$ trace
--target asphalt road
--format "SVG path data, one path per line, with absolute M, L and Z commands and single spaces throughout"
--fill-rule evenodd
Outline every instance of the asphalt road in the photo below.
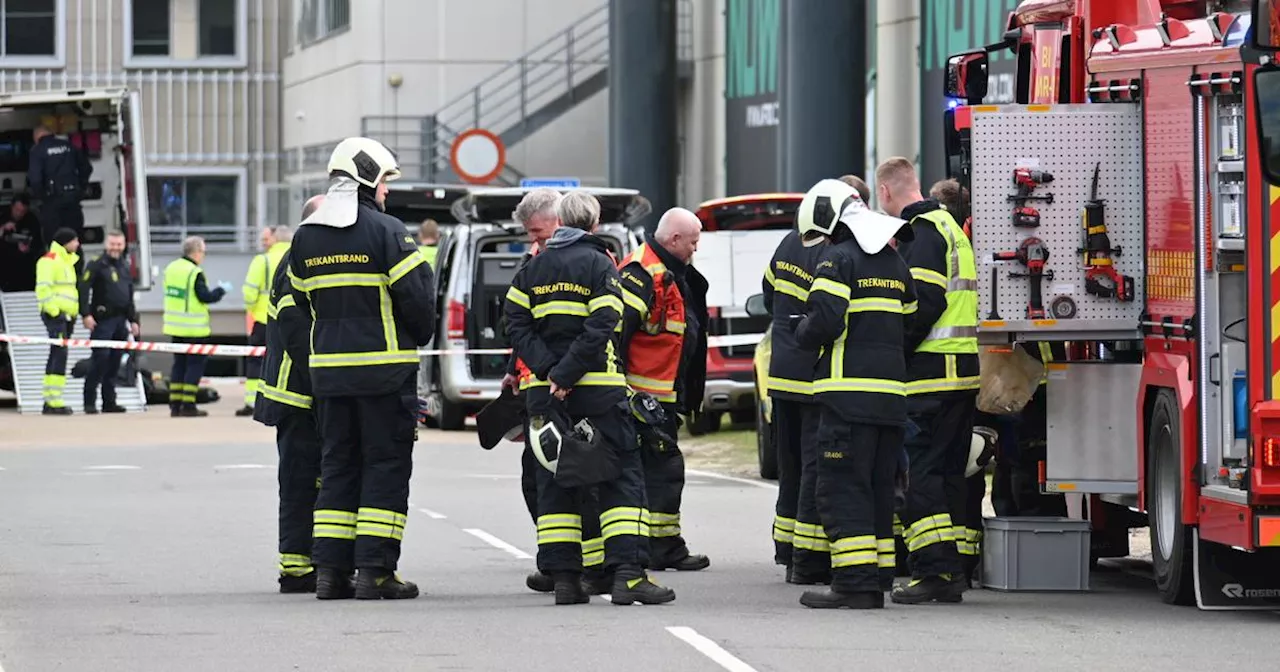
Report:
M 133 433 L 93 448 L 56 444 L 47 432 L 29 440 L 15 436 L 16 416 L 4 414 L 0 465 L 0 670 L 258 671 L 397 670 L 630 670 L 657 671 L 893 669 L 898 670 L 1145 670 L 1208 669 L 1228 662 L 1268 670 L 1274 663 L 1276 615 L 1203 612 L 1161 604 L 1149 581 L 1126 572 L 1095 572 L 1092 593 L 1055 595 L 970 591 L 961 605 L 891 606 L 879 612 L 809 611 L 797 603 L 801 589 L 782 583 L 782 570 L 771 563 L 770 526 L 775 489 L 764 484 L 692 474 L 686 493 L 686 537 L 714 562 L 706 572 L 658 576 L 679 593 L 671 605 L 618 607 L 596 598 L 588 605 L 555 608 L 549 596 L 529 592 L 522 583 L 533 566 L 534 534 L 519 495 L 517 445 L 481 452 L 471 435 L 424 432 L 418 448 L 401 574 L 423 587 L 422 598 L 400 602 L 319 602 L 312 596 L 279 595 L 275 591 L 275 452 L 269 436 L 231 418 L 183 421 L 144 417 Z M 219 441 L 209 427 L 238 422 L 231 441 Z M 92 428 L 91 418 L 75 419 L 80 428 Z

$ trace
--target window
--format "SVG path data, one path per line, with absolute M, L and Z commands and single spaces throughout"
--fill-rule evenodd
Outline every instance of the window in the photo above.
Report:
M 59 17 L 63 16 L 64 0 L 0 0 L 0 66 L 28 67 L 42 65 L 60 65 L 63 29 Z
M 294 0 L 294 11 L 298 19 L 296 26 L 296 40 L 299 46 L 306 46 L 324 39 L 349 28 L 350 22 L 350 0 Z
M 238 199 L 239 177 L 227 175 L 205 176 L 165 176 L 148 176 L 147 182 L 152 238 L 154 242 L 179 243 L 188 235 L 200 235 L 209 243 L 235 243 L 240 229 Z
M 220 66 L 244 64 L 243 41 L 247 21 L 245 0 L 132 0 L 128 5 L 126 33 L 130 45 L 128 64 L 149 67 L 159 64 L 184 65 L 214 64 Z

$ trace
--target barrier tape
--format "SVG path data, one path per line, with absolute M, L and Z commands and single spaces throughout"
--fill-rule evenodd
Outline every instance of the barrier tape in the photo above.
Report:
M 55 345 L 71 348 L 98 348 L 161 353 L 237 357 L 249 356 L 258 357 L 265 355 L 266 346 L 251 346 L 216 344 L 195 344 L 162 342 L 85 339 L 58 339 L 46 337 L 0 333 L 0 342 L 29 345 Z M 708 337 L 708 347 L 726 347 L 759 344 L 764 334 L 739 334 L 733 335 Z M 441 355 L 449 356 L 457 355 L 510 354 L 510 348 L 484 349 L 448 348 L 444 349 L 421 349 L 417 351 L 420 356 Z

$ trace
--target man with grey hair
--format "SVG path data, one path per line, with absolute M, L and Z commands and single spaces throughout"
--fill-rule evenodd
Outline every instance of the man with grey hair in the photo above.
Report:
M 247 313 L 246 322 L 249 346 L 260 346 L 266 344 L 266 327 L 269 304 L 269 292 L 276 269 L 289 248 L 293 233 L 286 225 L 264 227 L 260 233 L 260 242 L 263 252 L 252 259 L 242 286 L 242 292 Z M 257 357 L 247 357 L 245 363 L 246 376 L 244 406 L 236 412 L 237 416 L 253 416 L 258 390 L 262 383 L 261 377 L 262 359 Z M 283 230 L 288 239 L 281 240 L 280 234 Z
M 692 211 L 674 207 L 663 214 L 652 234 L 620 264 L 624 309 L 621 330 L 621 344 L 628 386 L 636 393 L 632 399 L 648 397 L 663 409 L 652 421 L 638 426 L 650 518 L 650 570 L 698 571 L 709 566 L 710 560 L 704 555 L 691 554 L 681 532 L 681 503 L 685 477 L 685 464 L 676 440 L 680 415 L 701 412 L 706 374 L 708 281 L 690 264 L 700 239 L 701 222 Z
M 600 205 L 593 195 L 575 190 L 562 197 L 556 209 L 563 226 L 552 235 L 544 250 L 515 275 L 503 308 L 514 352 L 531 372 L 524 389 L 532 449 L 543 468 L 536 469 L 538 568 L 552 577 L 556 605 L 586 604 L 590 598 L 583 585 L 584 555 L 595 552 L 582 540 L 601 537 L 603 565 L 615 576 L 610 593 L 613 604 L 659 604 L 675 600 L 675 592 L 649 581 L 645 569 L 649 554 L 645 537 L 644 474 L 627 407 L 626 381 L 622 371 L 616 330 L 623 310 L 619 276 L 606 243 L 593 234 L 599 225 Z M 597 501 L 601 512 L 597 519 L 591 512 Z
M 172 337 L 174 343 L 200 343 L 211 334 L 211 320 L 208 305 L 219 302 L 231 287 L 230 283 L 222 280 L 214 290 L 209 289 L 201 264 L 205 256 L 205 241 L 197 236 L 190 236 L 183 241 L 183 256 L 167 265 L 163 277 L 163 300 L 164 312 L 162 333 Z M 207 412 L 196 408 L 197 395 L 207 356 L 195 354 L 175 354 L 169 384 L 171 417 L 207 417 Z

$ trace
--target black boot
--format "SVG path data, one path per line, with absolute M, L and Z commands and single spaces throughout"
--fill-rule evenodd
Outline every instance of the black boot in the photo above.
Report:
M 108 403 L 104 402 L 100 412 L 105 413 L 123 413 L 128 412 L 126 408 L 115 403 Z
M 338 569 L 320 567 L 314 572 L 316 585 L 315 589 L 317 600 L 352 599 L 355 595 L 355 589 L 349 573 Z
M 787 583 L 795 585 L 829 585 L 831 582 L 831 577 L 829 572 L 823 572 L 814 574 L 804 573 L 793 568 L 788 571 L 787 578 Z
M 526 578 L 526 586 L 531 590 L 541 593 L 549 593 L 554 591 L 554 579 L 548 574 L 538 571 L 529 574 Z
M 588 595 L 599 595 L 608 594 L 611 590 L 614 583 L 614 573 L 601 570 L 588 570 L 583 573 L 582 583 Z
M 362 600 L 393 599 L 413 599 L 419 596 L 419 590 L 416 584 L 402 580 L 395 572 L 380 568 L 362 568 L 358 573 L 355 590 L 355 598 Z
M 184 403 L 179 409 L 178 416 L 183 417 L 207 417 L 209 412 L 198 408 L 194 403 Z
M 42 415 L 72 415 L 73 411 L 68 407 L 65 406 L 55 407 L 45 403 L 42 409 Z
M 676 596 L 672 589 L 660 586 L 653 582 L 639 567 L 627 565 L 617 568 L 611 594 L 611 601 L 616 605 L 629 605 L 637 602 L 648 605 L 665 603 L 673 601 Z
M 884 594 L 880 592 L 864 592 L 842 593 L 829 590 L 821 591 L 806 591 L 799 600 L 801 604 L 807 607 L 817 609 L 838 609 L 842 608 L 855 609 L 884 609 Z
M 566 573 L 556 573 L 553 578 L 554 583 L 555 605 L 585 604 L 590 601 L 590 597 L 584 588 L 580 573 L 564 572 Z
M 254 407 L 246 404 L 246 405 L 236 411 L 235 414 L 238 417 L 246 417 L 254 415 Z
M 305 575 L 299 576 L 279 576 L 279 592 L 283 594 L 313 593 L 317 592 L 317 583 L 316 572 L 312 571 Z
M 704 555 L 700 555 L 688 554 L 679 560 L 650 565 L 650 569 L 654 571 L 660 571 L 668 569 L 673 569 L 677 571 L 697 571 L 708 568 L 711 562 L 708 557 Z
M 934 576 L 913 580 L 904 586 L 896 587 L 891 595 L 892 602 L 903 604 L 920 604 L 932 601 L 944 603 L 958 603 L 963 601 L 962 590 L 959 582 L 953 580 L 952 574 Z

